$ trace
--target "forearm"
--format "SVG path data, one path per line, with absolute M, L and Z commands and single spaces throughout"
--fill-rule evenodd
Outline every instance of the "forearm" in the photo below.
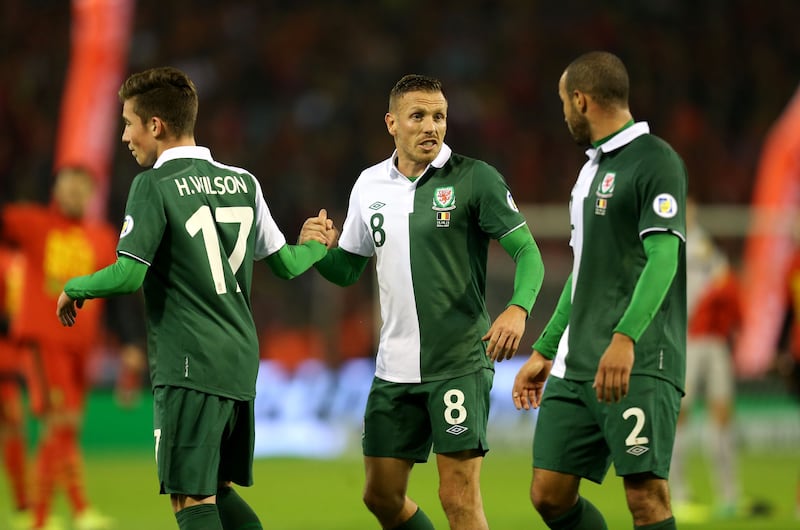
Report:
M 100 298 L 129 294 L 136 291 L 143 283 L 148 267 L 142 263 L 124 256 L 120 256 L 115 263 L 92 274 L 73 278 L 68 281 L 64 288 L 64 292 L 73 300 Z
M 326 248 L 324 244 L 311 240 L 298 245 L 285 245 L 276 252 L 266 258 L 267 264 L 275 275 L 284 279 L 293 279 L 309 269 L 315 263 L 324 257 L 326 253 Z
M 630 303 L 613 332 L 625 334 L 637 342 L 652 321 L 671 286 L 678 267 L 678 249 L 680 242 L 679 238 L 671 234 L 658 234 L 647 237 L 644 241 L 645 251 L 647 255 L 647 262 L 634 289 Z
M 351 285 L 356 282 L 364 270 L 369 261 L 368 257 L 362 256 L 348 252 L 338 247 L 330 250 L 324 258 L 315 264 L 315 267 L 325 279 L 335 284 L 343 287 Z
M 533 349 L 537 351 L 544 357 L 548 359 L 554 358 L 557 352 L 559 342 L 568 324 L 571 311 L 572 275 L 570 274 L 566 281 L 554 312 L 541 335 L 534 344 Z
M 523 226 L 503 238 L 499 242 L 514 260 L 516 264 L 513 295 L 508 305 L 517 305 L 523 308 L 529 315 L 542 285 L 544 274 L 544 267 L 540 251 L 527 226 Z

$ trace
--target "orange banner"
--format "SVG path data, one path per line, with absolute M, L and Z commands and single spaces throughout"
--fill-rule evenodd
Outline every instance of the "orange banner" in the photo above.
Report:
M 800 209 L 800 88 L 796 93 L 770 131 L 763 146 L 754 189 L 750 230 L 745 243 L 743 262 L 743 329 L 734 351 L 738 374 L 746 378 L 755 378 L 763 375 L 770 367 L 774 359 L 787 308 L 787 293 L 786 278 L 791 259 L 797 245 L 792 236 L 792 228 Z
M 91 171 L 97 182 L 98 189 L 89 212 L 91 218 L 104 218 L 109 187 L 111 161 L 118 136 L 121 109 L 117 96 L 125 71 L 134 11 L 134 0 L 72 0 L 71 54 L 62 98 L 54 158 L 54 171 L 67 166 L 81 166 Z

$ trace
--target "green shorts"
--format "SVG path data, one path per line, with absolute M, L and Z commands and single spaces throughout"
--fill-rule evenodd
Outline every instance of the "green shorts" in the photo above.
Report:
M 477 450 L 484 454 L 488 451 L 487 426 L 489 411 L 489 398 L 494 372 L 488 368 L 456 378 L 424 383 L 393 383 L 378 378 L 374 378 L 366 406 L 362 447 L 364 456 L 401 458 L 421 462 L 426 462 L 432 448 L 435 453 L 447 454 L 468 450 Z
M 154 389 L 154 422 L 155 452 L 161 494 L 179 494 L 195 496 L 210 496 L 216 494 L 219 482 L 231 481 L 243 486 L 249 486 L 253 484 L 252 474 L 254 443 L 254 418 L 253 401 L 239 401 L 180 387 L 159 386 Z
M 669 473 L 681 396 L 680 390 L 667 381 L 655 377 L 635 375 L 631 377 L 629 393 L 620 403 L 599 403 L 591 381 L 579 382 L 550 377 L 547 382 L 538 416 L 533 444 L 533 467 L 575 475 L 601 484 L 612 462 L 618 476 L 649 472 L 666 479 Z

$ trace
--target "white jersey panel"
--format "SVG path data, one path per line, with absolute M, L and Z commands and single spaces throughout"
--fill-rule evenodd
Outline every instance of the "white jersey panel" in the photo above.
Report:
M 561 337 L 557 348 L 557 352 L 552 365 L 550 375 L 552 375 L 560 378 L 564 378 L 566 371 L 566 357 L 568 352 L 569 334 L 569 325 L 567 325 L 564 332 Z
M 287 243 L 284 235 L 281 231 L 272 217 L 268 206 L 264 198 L 262 189 L 259 182 L 253 177 L 253 184 L 256 190 L 255 207 L 255 235 L 254 260 L 260 260 L 276 252 Z
M 574 297 L 575 290 L 578 283 L 579 272 L 583 246 L 584 228 L 583 219 L 584 205 L 584 201 L 589 194 L 590 188 L 598 169 L 599 153 L 594 150 L 588 150 L 587 154 L 591 159 L 585 163 L 580 172 L 571 194 L 570 207 L 570 215 L 571 229 L 570 246 L 572 247 L 574 256 L 572 276 L 572 296 Z
M 421 381 L 420 364 L 420 330 L 411 272 L 409 225 L 409 216 L 413 208 L 416 184 L 391 171 L 391 158 L 362 172 L 352 191 L 347 215 L 338 244 L 345 251 L 364 256 L 376 255 L 376 263 L 382 324 L 376 362 L 376 376 L 387 381 L 409 383 Z

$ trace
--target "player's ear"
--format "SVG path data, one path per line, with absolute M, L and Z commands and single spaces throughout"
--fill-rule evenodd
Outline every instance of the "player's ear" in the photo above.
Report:
M 395 135 L 395 116 L 390 112 L 385 113 L 385 121 L 389 134 L 393 136 Z
M 576 109 L 582 113 L 586 113 L 586 108 L 588 104 L 587 100 L 587 96 L 582 92 L 576 89 L 573 93 L 573 101 Z
M 156 117 L 152 117 L 150 120 L 149 127 L 151 134 L 154 138 L 160 138 L 166 135 L 167 131 L 166 124 L 160 118 Z

